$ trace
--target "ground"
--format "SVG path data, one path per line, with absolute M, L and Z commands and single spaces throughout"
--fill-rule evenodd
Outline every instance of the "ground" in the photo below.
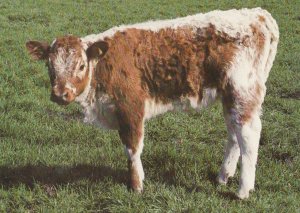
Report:
M 300 212 L 300 146 L 299 142 L 300 122 L 300 2 L 296 0 L 282 1 L 239 1 L 235 0 L 214 2 L 194 0 L 150 1 L 144 0 L 112 1 L 80 0 L 76 1 L 44 0 L 13 0 L 0 2 L 0 212 L 169 212 L 266 212 Z M 146 124 L 145 146 L 142 158 L 146 175 L 145 190 L 141 196 L 127 190 L 126 160 L 121 143 L 115 131 L 106 131 L 82 124 L 80 110 L 76 103 L 64 108 L 50 102 L 50 87 L 45 65 L 31 61 L 25 49 L 25 42 L 31 39 L 51 41 L 58 35 L 71 34 L 82 36 L 103 31 L 113 26 L 155 19 L 173 18 L 216 9 L 226 9 L 258 6 L 268 9 L 278 22 L 280 30 L 280 42 L 277 56 L 267 83 L 267 91 L 262 118 L 263 129 L 260 145 L 255 192 L 245 201 L 236 200 L 234 195 L 238 186 L 238 175 L 230 181 L 228 186 L 220 186 L 216 184 L 215 179 L 223 157 L 223 145 L 226 139 L 226 133 L 220 104 L 199 113 L 170 113 L 152 120 Z

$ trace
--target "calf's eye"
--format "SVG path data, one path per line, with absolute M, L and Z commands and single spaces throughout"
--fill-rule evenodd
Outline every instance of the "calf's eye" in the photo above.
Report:
M 79 71 L 83 71 L 85 67 L 85 65 L 81 65 L 79 69 L 81 70 Z

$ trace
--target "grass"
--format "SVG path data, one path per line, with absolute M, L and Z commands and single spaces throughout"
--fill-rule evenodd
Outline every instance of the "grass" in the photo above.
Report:
M 151 1 L 143 0 L 111 1 L 80 0 L 74 1 L 11 0 L 13 1 L 0 1 L 0 212 L 200 212 L 300 212 L 300 145 L 299 141 L 300 123 L 300 2 L 295 0 L 285 1 L 240 1 L 232 0 L 215 2 L 194 0 Z M 145 147 L 142 158 L 146 174 L 145 191 L 141 196 L 127 191 L 126 160 L 121 143 L 116 132 L 102 130 L 92 126 L 83 125 L 80 121 L 80 108 L 74 104 L 64 108 L 49 102 L 50 86 L 44 63 L 32 63 L 25 49 L 25 42 L 30 39 L 51 41 L 57 36 L 70 33 L 81 36 L 102 31 L 116 25 L 139 22 L 151 19 L 171 18 L 218 9 L 253 7 L 260 6 L 270 11 L 279 24 L 281 36 L 278 54 L 267 84 L 268 89 L 264 104 L 263 127 L 257 172 L 256 190 L 247 201 L 236 200 L 233 195 L 238 186 L 238 175 L 226 186 L 219 186 L 214 181 L 223 158 L 223 145 L 226 135 L 220 104 L 200 113 L 185 114 L 181 113 L 169 113 L 148 122 L 146 128 Z

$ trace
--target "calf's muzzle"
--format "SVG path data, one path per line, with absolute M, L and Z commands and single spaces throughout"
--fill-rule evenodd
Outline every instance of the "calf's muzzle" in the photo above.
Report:
M 55 90 L 53 90 L 51 94 L 50 100 L 60 105 L 66 105 L 70 103 L 75 100 L 75 95 L 72 91 L 72 90 L 66 88 L 66 90 L 65 88 L 62 92 Z

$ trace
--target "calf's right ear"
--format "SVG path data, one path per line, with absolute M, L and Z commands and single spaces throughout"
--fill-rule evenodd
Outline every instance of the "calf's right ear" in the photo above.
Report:
M 26 42 L 26 47 L 29 52 L 29 53 L 34 60 L 43 60 L 48 59 L 49 54 L 50 50 L 50 47 L 48 43 L 46 42 L 33 41 L 30 41 Z

